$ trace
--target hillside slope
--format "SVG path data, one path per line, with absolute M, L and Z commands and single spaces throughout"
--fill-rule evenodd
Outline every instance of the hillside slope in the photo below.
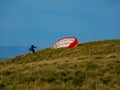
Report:
M 80 44 L 76 47 L 70 49 L 66 48 L 54 49 L 47 48 L 49 49 L 41 50 L 39 51 L 34 54 L 29 53 L 25 55 L 18 56 L 15 58 L 0 61 L 0 90 L 52 90 L 64 90 L 62 89 L 71 90 L 77 89 L 92 90 L 120 90 L 120 40 L 106 40 L 104 41 L 100 41 L 84 43 Z

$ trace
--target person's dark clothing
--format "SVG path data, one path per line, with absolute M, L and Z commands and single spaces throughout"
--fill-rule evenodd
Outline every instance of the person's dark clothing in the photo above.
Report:
M 35 53 L 34 47 L 35 48 L 37 47 L 33 45 L 30 45 L 32 46 L 28 49 L 31 51 L 33 52 L 31 53 Z

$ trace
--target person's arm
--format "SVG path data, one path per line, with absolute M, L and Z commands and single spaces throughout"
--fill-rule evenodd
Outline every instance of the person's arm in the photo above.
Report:
M 33 47 L 36 48 L 36 46 Z

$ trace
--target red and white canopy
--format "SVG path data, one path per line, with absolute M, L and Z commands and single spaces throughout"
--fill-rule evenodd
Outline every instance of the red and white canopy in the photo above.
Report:
M 67 37 L 63 38 L 59 40 L 53 44 L 52 48 L 60 48 L 64 47 L 71 48 L 78 45 L 78 41 L 77 38 L 73 37 Z

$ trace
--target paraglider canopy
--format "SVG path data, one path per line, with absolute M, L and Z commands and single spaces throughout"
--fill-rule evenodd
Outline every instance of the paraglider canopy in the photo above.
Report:
M 77 38 L 73 37 L 67 37 L 60 39 L 53 44 L 52 48 L 60 48 L 65 47 L 70 48 L 74 47 L 78 45 L 78 41 Z

